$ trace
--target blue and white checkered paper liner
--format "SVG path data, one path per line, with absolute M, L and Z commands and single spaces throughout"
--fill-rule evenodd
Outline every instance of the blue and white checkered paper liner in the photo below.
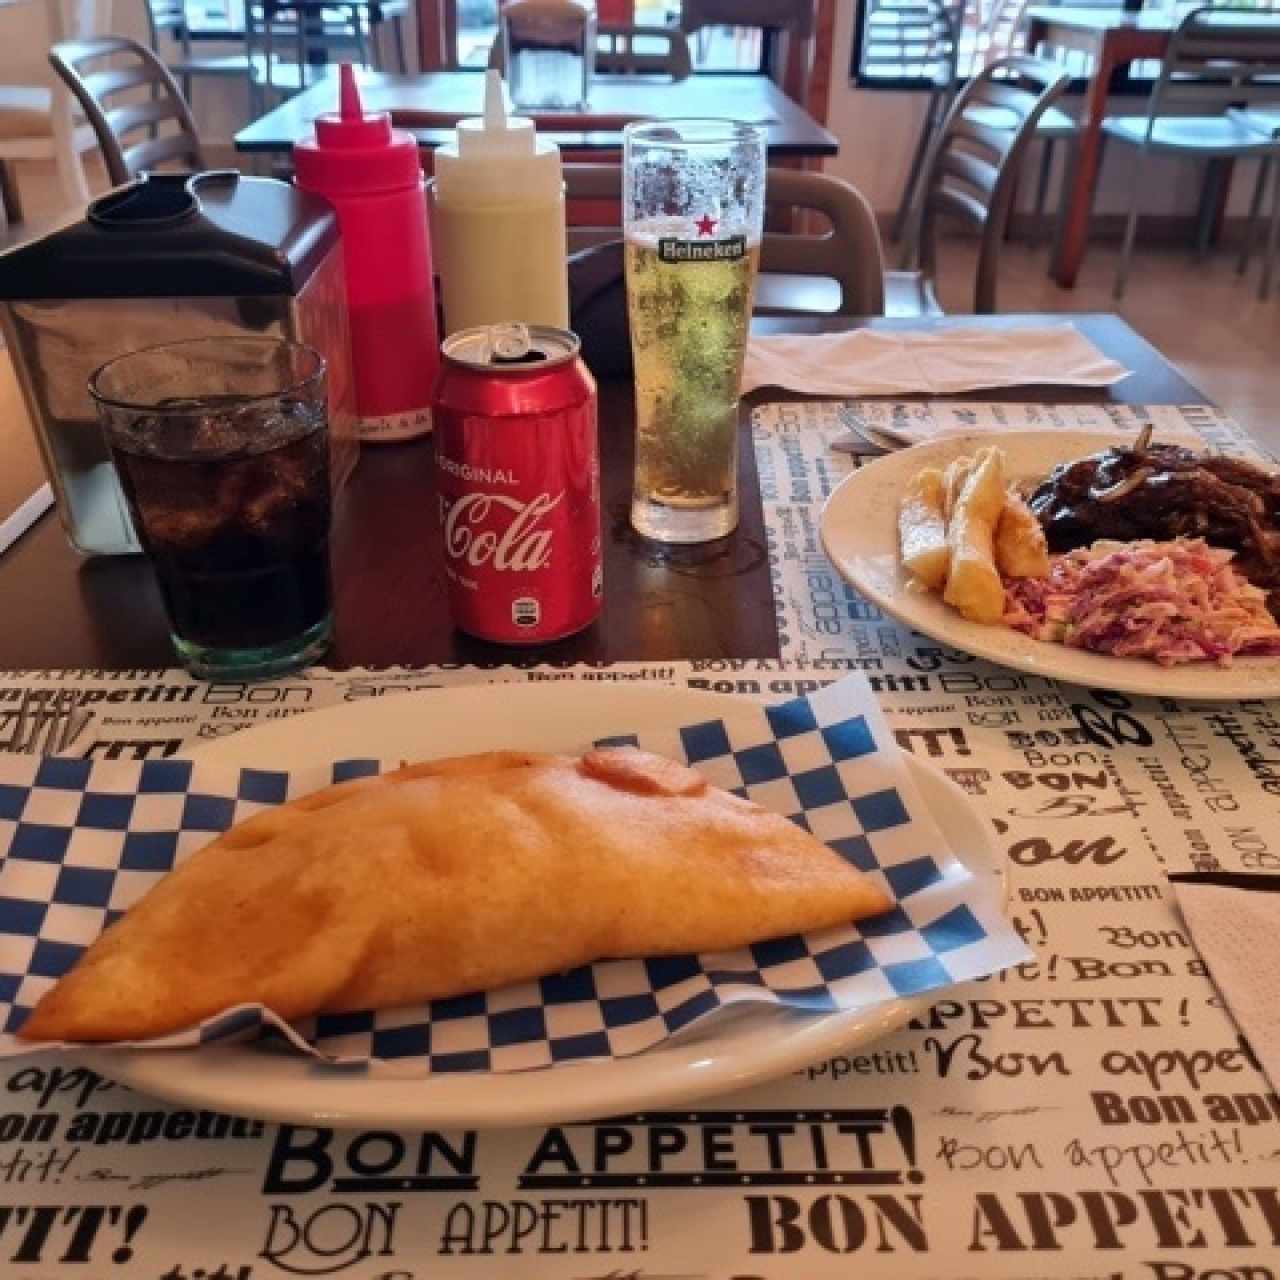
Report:
M 864 679 L 854 676 L 809 697 L 768 708 L 745 701 L 734 717 L 607 741 L 633 743 L 696 767 L 712 782 L 794 819 L 887 888 L 898 905 L 888 913 L 852 926 L 770 941 L 729 953 L 605 962 L 500 990 L 396 1009 L 322 1016 L 290 1026 L 261 1006 L 238 1007 L 147 1046 L 174 1047 L 264 1034 L 334 1063 L 406 1074 L 466 1071 L 511 1071 L 642 1052 L 719 1009 L 742 1000 L 772 1002 L 815 1013 L 870 1006 L 890 999 L 934 993 L 1022 961 L 1031 953 L 967 870 L 956 859 L 919 798 Z M 135 763 L 0 757 L 0 1057 L 35 1051 L 12 1035 L 43 994 L 94 939 L 175 864 L 235 822 L 338 781 L 379 771 L 378 761 L 354 760 L 290 773 L 174 760 Z

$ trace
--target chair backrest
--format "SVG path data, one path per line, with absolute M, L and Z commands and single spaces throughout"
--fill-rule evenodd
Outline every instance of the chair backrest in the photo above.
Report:
M 678 29 L 648 25 L 601 23 L 597 27 L 598 45 L 595 60 L 596 70 L 612 74 L 667 75 L 675 82 L 687 78 L 693 71 L 692 55 L 686 35 Z
M 681 0 L 679 24 L 682 30 L 691 34 L 713 27 L 729 27 L 739 31 L 757 29 L 761 32 L 767 73 L 794 101 L 807 102 L 815 49 L 815 0 Z
M 994 313 L 1000 252 L 1016 192 L 1018 176 L 1041 117 L 1068 89 L 1071 76 L 1057 64 L 1028 56 L 1012 56 L 995 61 L 970 79 L 957 96 L 930 150 L 914 242 L 920 270 L 931 280 L 936 271 L 937 221 L 940 214 L 956 217 L 981 231 L 974 291 L 974 313 Z
M 1150 99 L 1148 136 L 1158 115 L 1187 110 L 1215 111 L 1261 97 L 1274 102 L 1280 95 L 1280 14 L 1251 9 L 1224 7 L 1202 7 L 1187 13 L 1172 36 Z
M 874 213 L 865 198 L 849 184 L 833 176 L 771 167 L 767 173 L 766 206 L 771 210 L 813 210 L 822 214 L 829 227 L 815 234 L 765 230 L 761 246 L 760 270 L 764 273 L 832 278 L 840 285 L 840 304 L 836 315 L 878 315 L 884 312 L 884 270 L 880 239 Z M 616 164 L 565 164 L 566 198 L 572 202 L 590 202 L 594 213 L 607 205 L 613 218 L 611 233 L 616 239 L 622 191 L 621 167 Z M 602 230 L 594 228 L 581 237 L 587 241 L 603 239 Z
M 756 27 L 767 30 L 785 30 L 798 37 L 807 37 L 813 34 L 815 5 L 812 0 L 683 0 L 680 9 L 680 27 L 688 34 L 709 26 Z
M 91 40 L 60 43 L 49 52 L 50 63 L 79 104 L 97 137 L 111 182 L 116 185 L 132 180 L 141 172 L 175 160 L 195 172 L 206 167 L 194 120 L 175 80 L 155 54 L 145 46 L 125 37 L 107 36 Z M 164 132 L 166 125 L 176 125 L 176 131 Z
M 608 74 L 669 76 L 673 82 L 687 78 L 693 71 L 692 55 L 685 34 L 677 29 L 642 25 L 600 23 L 597 27 L 597 47 L 594 59 L 594 70 Z M 505 73 L 505 42 L 500 31 L 491 45 L 487 63 L 488 68 Z M 651 48 L 655 44 L 661 44 L 661 49 Z
M 832 175 L 788 169 L 769 169 L 765 204 L 772 210 L 818 211 L 829 226 L 825 230 L 814 232 L 768 231 L 763 235 L 760 270 L 770 273 L 817 276 L 834 279 L 840 286 L 840 302 L 835 314 L 857 316 L 882 315 L 885 306 L 883 253 L 875 214 L 865 197 L 849 183 Z

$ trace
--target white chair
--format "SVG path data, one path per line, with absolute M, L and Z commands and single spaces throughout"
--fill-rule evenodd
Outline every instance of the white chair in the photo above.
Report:
M 1252 127 L 1233 106 L 1275 107 L 1280 80 L 1280 17 L 1272 13 L 1226 6 L 1197 8 L 1185 15 L 1172 37 L 1145 116 L 1107 117 L 1103 122 L 1108 152 L 1121 143 L 1132 150 L 1126 160 L 1130 179 L 1130 207 L 1112 296 L 1119 301 L 1124 295 L 1136 239 L 1148 159 L 1157 154 L 1205 162 L 1250 158 L 1259 161 L 1259 173 L 1250 212 L 1250 226 L 1258 220 L 1271 165 L 1280 155 L 1280 139 Z M 1267 224 L 1267 243 L 1259 294 L 1264 301 L 1270 293 L 1274 259 L 1280 244 L 1280 192 L 1275 192 Z M 1202 254 L 1207 250 L 1211 223 L 1209 201 L 1203 201 L 1198 248 Z
M 81 157 L 98 146 L 93 127 L 77 118 L 71 97 L 47 61 L 49 47 L 66 39 L 81 39 L 104 33 L 109 28 L 111 0 L 19 0 L 0 6 L 0 163 L 4 169 L 3 194 L 6 214 L 13 219 L 22 217 L 12 166 L 27 160 L 54 160 L 65 204 L 70 208 L 84 207 L 90 197 Z

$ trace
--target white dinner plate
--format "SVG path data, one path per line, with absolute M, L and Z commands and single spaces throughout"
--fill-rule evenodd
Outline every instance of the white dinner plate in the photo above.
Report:
M 92 1050 L 79 1055 L 92 1069 L 140 1090 L 181 1104 L 274 1120 L 334 1127 L 497 1127 L 561 1122 L 678 1103 L 750 1086 L 876 1039 L 930 1006 L 931 999 L 890 1001 L 864 1011 L 809 1016 L 758 1004 L 724 1012 L 686 1034 L 636 1056 L 515 1073 L 462 1073 L 402 1079 L 319 1071 L 311 1059 L 240 1045 L 166 1051 Z M 741 714 L 746 702 L 731 696 L 674 689 L 569 683 L 475 687 L 401 694 L 291 718 L 215 741 L 199 750 L 200 759 L 234 766 L 286 761 L 294 768 L 345 757 L 419 759 L 505 748 L 579 752 L 601 737 Z M 949 778 L 907 756 L 911 774 L 939 826 L 979 879 L 981 891 L 1003 900 L 1000 866 L 987 826 Z
M 1227 669 L 1206 661 L 1165 667 L 1144 659 L 1111 657 L 1034 639 L 1006 627 L 982 625 L 965 620 L 939 597 L 916 587 L 901 565 L 897 524 L 899 499 L 909 479 L 925 466 L 944 467 L 956 457 L 993 444 L 1005 451 L 1010 479 L 1022 487 L 1043 478 L 1057 463 L 1094 453 L 1118 443 L 1114 433 L 1043 431 L 951 436 L 902 450 L 864 465 L 839 485 L 825 504 L 820 526 L 823 545 L 834 566 L 859 592 L 898 621 L 946 645 L 1018 670 L 1090 687 L 1190 700 L 1280 698 L 1280 657 L 1237 658 Z

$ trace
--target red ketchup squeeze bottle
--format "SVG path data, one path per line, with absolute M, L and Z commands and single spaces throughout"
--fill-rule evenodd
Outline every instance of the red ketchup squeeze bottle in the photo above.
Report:
M 293 152 L 296 186 L 325 198 L 334 206 L 342 234 L 359 434 L 365 442 L 398 442 L 428 433 L 431 428 L 431 398 L 439 364 L 439 339 L 423 177 L 416 141 L 407 131 L 393 129 L 388 113 L 363 111 L 352 65 L 340 66 L 340 111 L 316 118 L 314 138 L 297 142 Z

